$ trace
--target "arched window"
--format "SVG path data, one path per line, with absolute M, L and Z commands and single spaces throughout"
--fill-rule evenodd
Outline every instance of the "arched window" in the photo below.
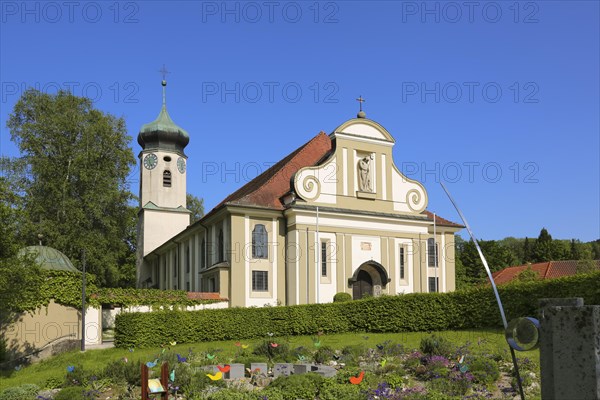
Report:
M 257 224 L 254 229 L 252 233 L 252 258 L 264 259 L 268 258 L 268 249 L 267 245 L 268 241 L 268 234 L 263 224 Z
M 221 229 L 219 230 L 218 243 L 218 261 L 224 261 L 224 243 L 223 230 Z
M 166 187 L 171 187 L 171 173 L 168 169 L 163 171 L 163 186 Z

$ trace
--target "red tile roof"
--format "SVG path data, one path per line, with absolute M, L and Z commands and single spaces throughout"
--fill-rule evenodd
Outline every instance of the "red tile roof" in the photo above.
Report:
M 217 292 L 187 292 L 187 295 L 188 299 L 193 300 L 216 300 L 227 301 L 229 300 L 225 298 L 221 298 L 219 293 Z
M 288 193 L 291 188 L 291 177 L 300 169 L 309 166 L 315 165 L 331 152 L 332 148 L 332 142 L 328 135 L 323 132 L 319 132 L 314 138 L 291 153 L 287 156 L 223 200 L 220 204 L 215 207 L 215 210 L 225 205 L 242 205 L 264 207 L 283 211 L 284 207 L 281 201 L 281 197 Z
M 577 260 L 565 260 L 561 261 L 553 261 L 531 264 L 531 269 L 539 275 L 540 279 L 549 279 L 558 278 L 566 276 L 571 276 L 577 274 Z M 513 266 L 493 273 L 492 275 L 496 284 L 500 284 L 507 283 L 517 278 L 519 274 L 527 269 L 530 265 L 523 265 L 521 266 Z M 598 269 L 600 269 L 600 260 L 595 260 Z
M 234 205 L 249 206 L 281 210 L 285 208 L 282 202 L 282 197 L 292 189 L 291 180 L 296 172 L 302 168 L 317 165 L 333 151 L 334 144 L 327 134 L 320 132 L 319 134 L 255 178 L 227 197 L 212 210 L 209 215 L 226 205 Z M 463 228 L 463 226 L 436 215 L 436 224 L 442 226 L 458 227 Z M 428 211 L 423 211 L 429 220 L 433 221 L 433 214 Z
M 445 226 L 457 227 L 464 228 L 464 226 L 445 219 L 436 214 L 435 216 L 436 224 L 436 225 Z M 430 219 L 433 223 L 433 213 L 430 212 L 426 210 L 421 213 L 424 214 L 428 217 L 429 221 Z

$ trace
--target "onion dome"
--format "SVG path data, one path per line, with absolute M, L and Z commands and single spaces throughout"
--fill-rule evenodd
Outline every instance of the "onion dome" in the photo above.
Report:
M 139 144 L 144 150 L 149 149 L 159 149 L 175 151 L 182 153 L 189 142 L 189 134 L 182 128 L 173 122 L 167 111 L 166 104 L 166 80 L 162 80 L 163 92 L 163 102 L 161 110 L 157 118 L 153 121 L 142 126 L 137 139 Z

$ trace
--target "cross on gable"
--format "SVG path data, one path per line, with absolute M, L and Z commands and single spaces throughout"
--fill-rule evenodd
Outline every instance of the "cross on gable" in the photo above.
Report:
M 358 96 L 360 97 L 356 99 L 359 103 L 359 111 L 362 111 L 362 103 L 366 101 L 366 100 L 361 97 L 363 96 Z

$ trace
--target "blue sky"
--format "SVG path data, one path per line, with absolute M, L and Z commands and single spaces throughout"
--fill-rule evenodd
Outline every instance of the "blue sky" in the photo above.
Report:
M 93 98 L 98 108 L 125 118 L 136 156 L 140 149 L 135 139 L 141 125 L 154 119 L 161 108 L 160 68 L 164 63 L 168 70 L 168 108 L 172 118 L 189 132 L 188 192 L 205 199 L 207 211 L 227 195 L 321 131 L 328 132 L 357 113 L 356 97 L 364 96 L 366 116 L 384 125 L 397 140 L 394 152 L 395 165 L 408 176 L 423 182 L 429 193 L 429 209 L 450 220 L 460 220 L 438 182 L 444 181 L 479 238 L 498 239 L 508 236 L 536 237 L 543 226 L 556 238 L 594 240 L 600 237 L 600 162 L 599 3 L 595 1 L 470 2 L 282 1 L 235 2 L 207 1 L 39 2 L 1 1 L 0 38 L 0 152 L 4 155 L 18 154 L 6 128 L 6 120 L 24 87 L 33 86 L 51 93 L 59 87 Z M 132 190 L 137 193 L 137 170 L 131 174 Z

